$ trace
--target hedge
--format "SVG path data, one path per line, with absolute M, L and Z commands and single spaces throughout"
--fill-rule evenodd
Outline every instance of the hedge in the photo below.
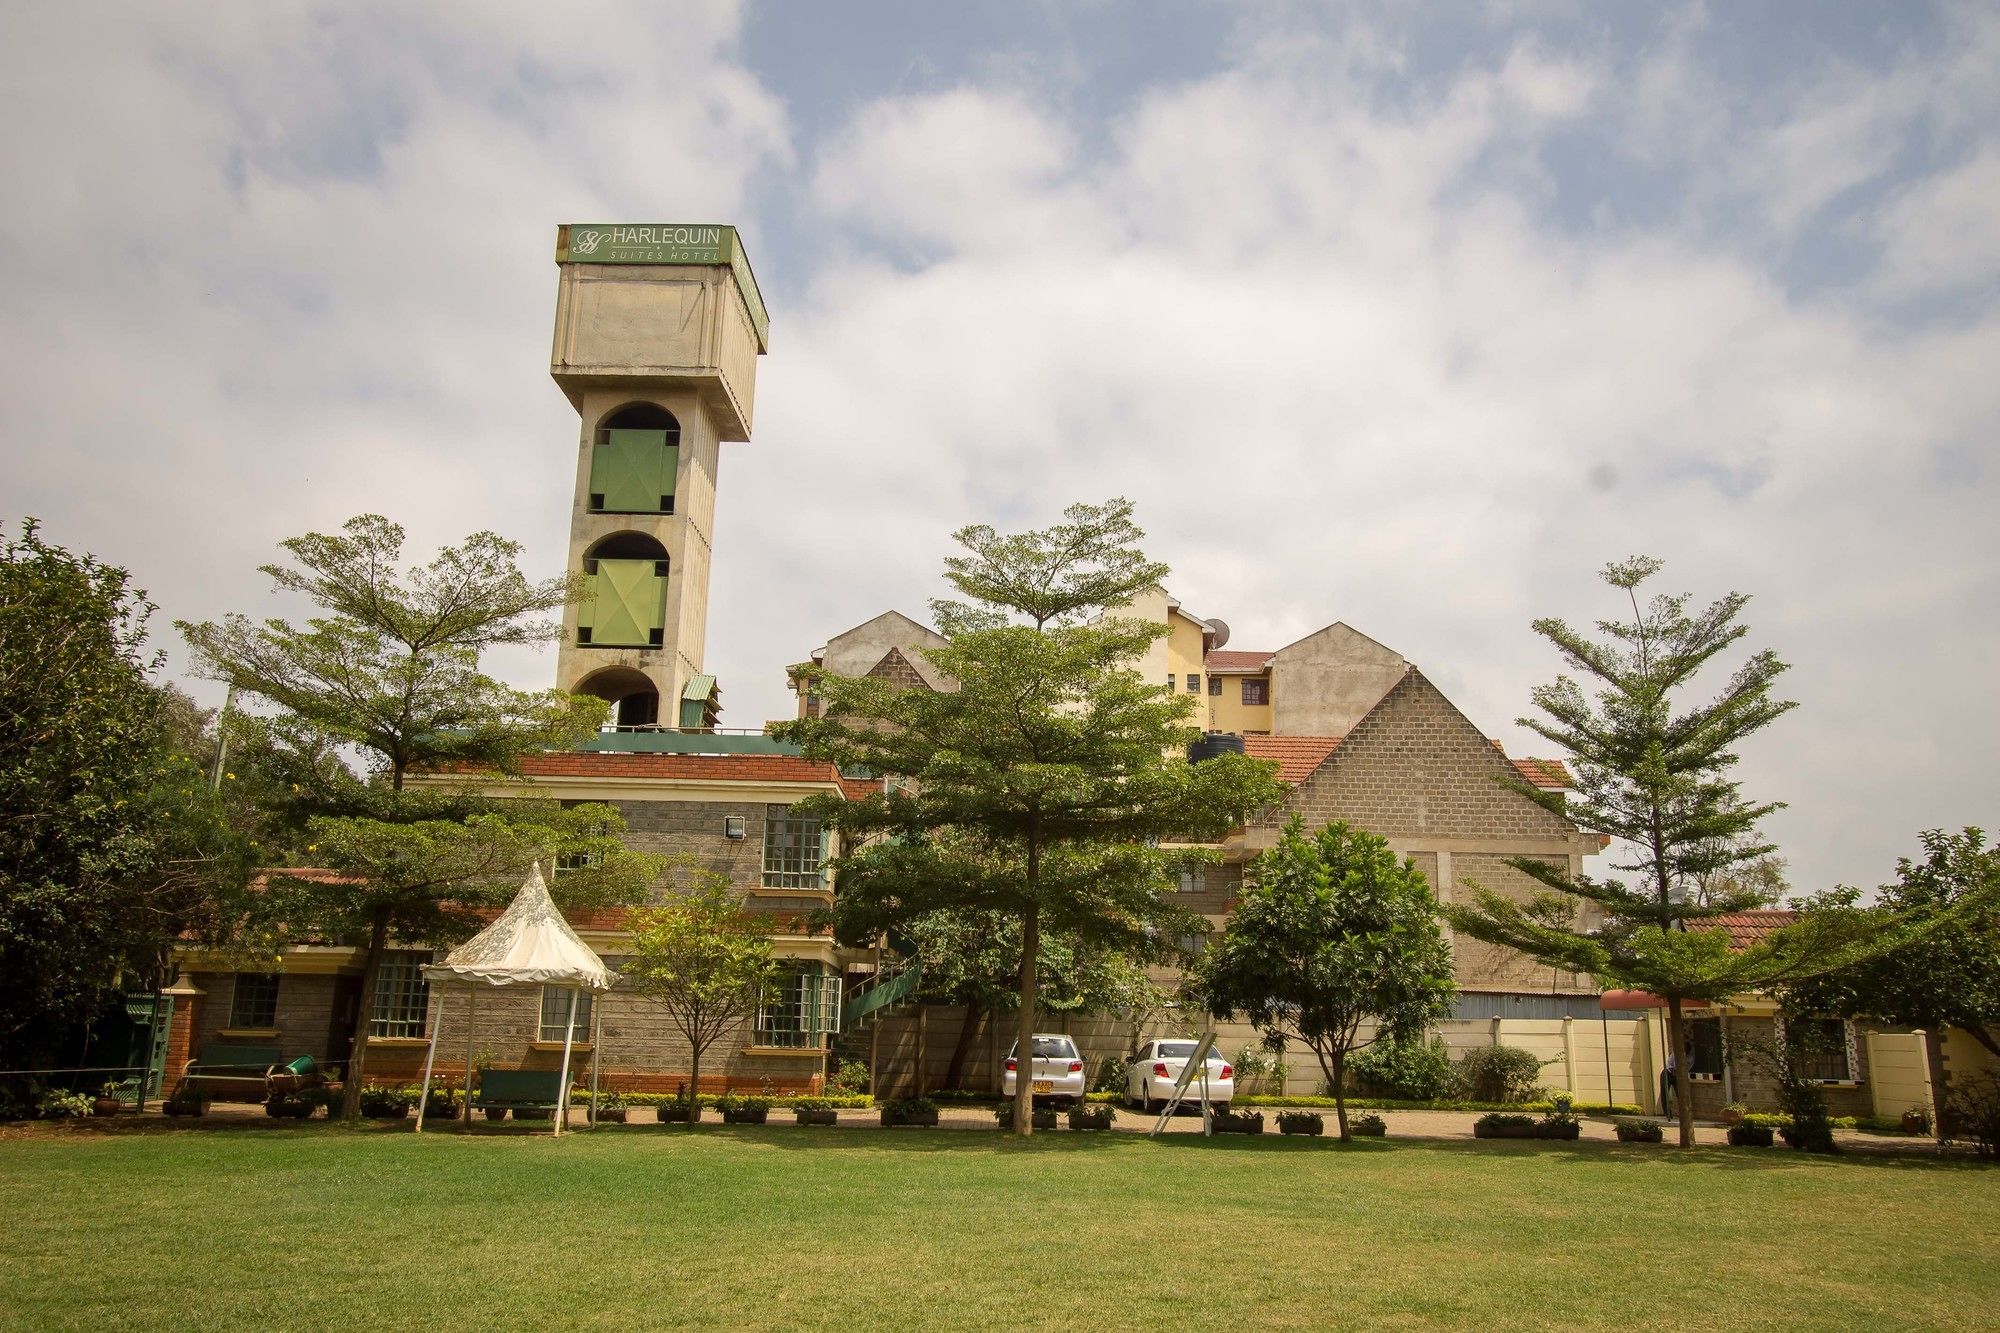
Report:
M 1477 1112 L 1548 1112 L 1555 1108 L 1548 1099 L 1506 1104 L 1455 1100 L 1427 1102 L 1358 1097 L 1350 1097 L 1344 1100 L 1348 1109 Z M 1329 1109 L 1336 1106 L 1336 1099 L 1324 1096 L 1238 1095 L 1232 1105 Z M 1644 1111 L 1635 1105 L 1578 1101 L 1571 1104 L 1571 1110 L 1580 1114 L 1611 1115 L 1641 1115 Z

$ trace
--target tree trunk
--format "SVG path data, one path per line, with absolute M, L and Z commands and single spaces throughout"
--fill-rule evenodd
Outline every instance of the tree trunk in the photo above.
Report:
M 1679 997 L 1669 997 L 1668 1022 L 1675 1103 L 1679 1127 L 1679 1147 L 1686 1148 L 1694 1146 L 1694 1121 L 1690 1083 L 1688 1077 L 1690 1053 L 1689 1048 L 1689 1030 L 1681 1008 L 1682 1002 Z
M 689 1095 L 691 1100 L 688 1107 L 689 1119 L 686 1123 L 691 1130 L 698 1124 L 700 1103 L 699 1082 L 699 1074 L 703 1044 L 691 1042 L 692 1057 Z
M 386 946 L 390 914 L 388 907 L 378 907 L 373 916 L 360 994 L 351 1036 L 351 1047 L 347 1067 L 343 1072 L 341 1118 L 348 1123 L 358 1121 L 362 1083 L 365 1073 L 365 1059 L 380 968 Z
M 1331 1054 L 1331 1067 L 1329 1076 L 1336 1104 L 1336 1115 L 1340 1141 L 1351 1141 L 1345 1100 L 1344 1077 L 1345 1049 L 1335 1048 Z
M 946 1070 L 944 1087 L 958 1089 L 963 1087 L 963 1074 L 975 1030 L 982 1015 L 982 1006 L 975 1002 L 969 1002 L 966 1006 L 964 1018 Z
M 1039 938 L 1037 906 L 1031 904 L 1026 910 L 1023 920 L 1023 937 L 1019 987 L 1019 1010 L 1016 1047 L 1016 1087 L 1014 1101 L 1014 1133 L 1024 1139 L 1032 1134 L 1032 1090 Z M 1035 872 L 1036 850 L 1031 844 L 1029 856 L 1031 881 Z

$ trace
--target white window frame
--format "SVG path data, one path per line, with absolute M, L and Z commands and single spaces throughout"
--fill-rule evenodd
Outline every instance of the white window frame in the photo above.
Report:
M 575 988 L 544 985 L 540 988 L 537 1042 L 562 1043 L 568 1034 L 569 995 L 574 994 L 576 998 L 576 1016 L 575 1031 L 579 1041 L 588 1041 L 591 1030 L 594 997 L 590 992 Z M 551 1000 L 554 1004 L 551 1018 Z
M 809 1051 L 825 1049 L 829 1037 L 840 1032 L 842 981 L 841 973 L 818 963 L 802 961 L 781 966 L 781 975 L 775 976 L 758 1008 L 753 1027 L 753 1041 L 756 1046 Z
M 377 973 L 375 993 L 370 999 L 369 1036 L 374 1039 L 419 1039 L 427 1034 L 429 1000 L 428 983 L 420 969 L 434 957 L 429 950 L 389 950 L 384 955 Z

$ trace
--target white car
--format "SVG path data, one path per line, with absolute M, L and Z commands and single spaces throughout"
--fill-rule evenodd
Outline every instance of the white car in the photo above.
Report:
M 1160 1039 L 1146 1043 L 1128 1063 L 1125 1100 L 1149 1112 L 1158 1112 L 1174 1094 L 1174 1089 L 1198 1043 L 1187 1039 Z M 1226 1110 L 1234 1095 L 1233 1069 L 1212 1046 L 1205 1060 L 1207 1101 L 1213 1110 Z M 1203 1072 L 1198 1070 L 1190 1081 L 1181 1104 L 1184 1108 L 1200 1108 L 1204 1085 Z
M 1032 1038 L 1034 1055 L 1032 1063 L 1030 1091 L 1032 1098 L 1071 1105 L 1082 1102 L 1087 1090 L 1088 1080 L 1084 1062 L 1073 1040 L 1064 1034 L 1037 1034 Z M 1009 1050 L 1005 1063 L 1003 1094 L 1010 1098 L 1015 1095 L 1017 1070 L 1016 1045 Z

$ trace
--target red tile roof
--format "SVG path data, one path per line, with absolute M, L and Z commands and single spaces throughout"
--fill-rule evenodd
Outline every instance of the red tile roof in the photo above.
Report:
M 1543 788 L 1568 788 L 1574 785 L 1564 764 L 1560 760 L 1525 757 L 1509 759 L 1513 766 L 1525 781 Z
M 1204 664 L 1207 669 L 1215 671 L 1257 670 L 1267 666 L 1274 654 L 1268 651 L 1217 650 L 1209 650 L 1205 655 Z
M 1692 929 L 1709 929 L 1722 928 L 1728 932 L 1732 949 L 1741 950 L 1761 942 L 1775 931 L 1795 923 L 1800 915 L 1797 911 L 1789 909 L 1760 909 L 1740 912 L 1723 914 L 1704 920 L 1689 923 Z
M 573 751 L 527 755 L 521 761 L 521 772 L 528 777 L 621 777 L 827 785 L 838 780 L 833 766 L 789 755 L 699 755 L 689 754 Z
M 1279 762 L 1279 779 L 1294 785 L 1302 782 L 1321 766 L 1341 741 L 1339 737 L 1318 737 L 1254 735 L 1244 737 L 1245 752 L 1249 757 Z

